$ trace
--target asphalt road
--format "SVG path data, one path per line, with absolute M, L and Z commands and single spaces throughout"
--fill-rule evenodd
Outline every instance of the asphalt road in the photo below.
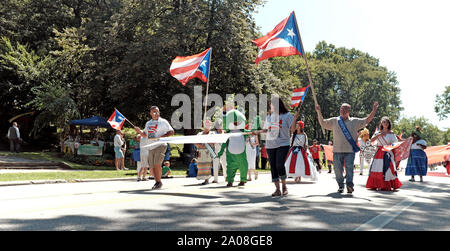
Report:
M 222 176 L 219 184 L 198 185 L 202 182 L 192 178 L 175 178 L 163 180 L 164 185 L 161 190 L 150 190 L 154 181 L 138 182 L 129 180 L 76 183 L 48 184 L 0 187 L 0 230 L 50 230 L 79 231 L 83 230 L 106 231 L 112 230 L 189 231 L 219 230 L 224 231 L 246 230 L 259 231 L 324 230 L 350 231 L 355 230 L 450 230 L 450 177 L 425 177 L 425 183 L 407 181 L 409 177 L 399 175 L 404 187 L 395 192 L 372 191 L 365 189 L 366 175 L 360 177 L 356 172 L 354 178 L 355 190 L 353 194 L 338 194 L 334 174 L 321 173 L 317 183 L 306 181 L 296 185 L 291 178 L 288 182 L 289 195 L 285 197 L 271 198 L 271 194 L 274 190 L 269 174 L 260 174 L 259 179 L 247 183 L 245 187 L 237 187 L 227 188 Z

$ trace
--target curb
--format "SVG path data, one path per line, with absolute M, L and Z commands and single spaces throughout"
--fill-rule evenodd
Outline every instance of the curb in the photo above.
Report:
M 0 187 L 9 186 L 30 185 L 45 184 L 49 184 L 70 183 L 74 183 L 89 182 L 93 182 L 114 181 L 125 181 L 129 180 L 131 181 L 136 179 L 134 178 L 106 178 L 102 179 L 77 179 L 69 181 L 60 179 L 56 180 L 40 180 L 20 181 L 16 181 L 0 182 Z
M 90 179 L 83 179 L 65 180 L 61 179 L 53 180 L 40 180 L 20 181 L 16 181 L 0 182 L 0 187 L 11 186 L 28 185 L 49 184 L 70 183 L 80 183 L 95 182 L 116 181 L 136 181 L 136 177 L 132 177 L 134 178 L 112 178 Z M 175 176 L 175 175 L 170 178 L 182 178 L 186 176 Z

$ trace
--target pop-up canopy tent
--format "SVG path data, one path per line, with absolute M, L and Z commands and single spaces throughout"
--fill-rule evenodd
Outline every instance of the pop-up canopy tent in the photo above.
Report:
M 108 123 L 106 118 L 98 116 L 92 116 L 94 117 L 77 120 L 74 120 L 70 121 L 70 125 L 76 125 L 91 126 L 95 126 L 107 128 L 111 128 L 110 124 Z

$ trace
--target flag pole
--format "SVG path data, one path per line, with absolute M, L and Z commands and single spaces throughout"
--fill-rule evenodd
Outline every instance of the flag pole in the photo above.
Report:
M 294 19 L 297 26 L 297 31 L 299 35 L 299 40 L 301 45 L 302 51 L 303 49 L 302 53 L 305 63 L 307 71 L 309 82 L 310 83 L 313 95 L 313 98 L 316 105 L 318 104 L 316 96 L 313 85 L 312 80 L 312 79 L 309 67 L 306 56 L 306 54 L 302 41 L 300 33 L 298 28 L 298 24 L 295 13 L 293 10 Z
M 208 74 L 207 83 L 205 99 L 204 110 L 204 114 L 203 121 L 207 120 L 206 119 L 207 102 L 208 98 L 209 87 L 210 71 L 211 62 L 212 52 L 212 46 L 210 49 L 210 55 L 208 69 Z
M 306 53 L 305 49 L 303 45 L 300 32 L 298 28 L 298 23 L 296 18 L 295 11 L 293 11 L 293 14 L 296 26 L 297 26 L 297 31 L 299 35 L 299 40 L 301 45 L 303 58 L 304 58 L 305 64 L 307 71 L 308 78 L 311 88 L 315 105 L 319 105 L 318 104 L 315 92 L 313 85 L 311 74 L 307 60 Z M 323 127 L 321 127 L 323 133 L 325 136 L 325 131 Z
M 126 121 L 127 121 L 134 127 L 132 128 L 136 127 L 134 124 L 125 117 L 124 117 Z M 114 109 L 118 111 L 117 108 L 114 108 Z

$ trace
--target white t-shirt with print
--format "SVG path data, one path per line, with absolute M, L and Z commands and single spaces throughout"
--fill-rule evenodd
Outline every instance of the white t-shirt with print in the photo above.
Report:
M 153 120 L 148 121 L 145 125 L 144 131 L 147 135 L 148 139 L 154 138 L 158 138 L 164 135 L 168 132 L 174 130 L 167 120 L 160 117 L 158 120 Z

